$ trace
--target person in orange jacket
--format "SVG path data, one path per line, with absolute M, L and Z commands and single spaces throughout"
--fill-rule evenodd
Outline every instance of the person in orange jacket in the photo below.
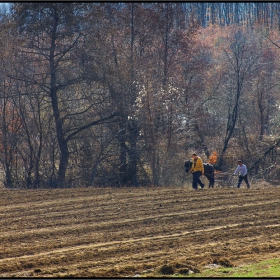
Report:
M 192 155 L 193 159 L 192 166 L 190 170 L 193 176 L 193 180 L 192 185 L 193 189 L 197 189 L 198 188 L 197 185 L 198 184 L 202 187 L 200 188 L 204 188 L 204 184 L 201 181 L 199 177 L 202 175 L 204 175 L 204 168 L 202 160 L 200 157 L 198 157 L 196 153 L 193 153 Z

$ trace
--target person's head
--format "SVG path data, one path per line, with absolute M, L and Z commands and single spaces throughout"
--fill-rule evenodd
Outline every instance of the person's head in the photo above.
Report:
M 238 160 L 238 165 L 242 166 L 240 165 L 242 165 L 242 160 Z
M 197 158 L 197 154 L 194 152 L 193 154 L 192 152 L 192 156 L 195 160 Z

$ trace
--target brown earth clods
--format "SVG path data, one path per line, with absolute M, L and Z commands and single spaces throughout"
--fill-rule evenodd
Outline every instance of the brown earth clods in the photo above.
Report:
M 1 232 L 0 245 L 0 277 L 122 277 L 139 275 L 143 276 L 166 270 L 166 274 L 192 270 L 195 274 L 209 264 L 218 264 L 226 267 L 252 263 L 267 259 L 280 257 L 280 225 L 279 220 L 280 198 L 280 186 L 255 186 L 250 189 L 222 188 L 192 190 L 187 187 L 176 187 L 102 188 L 55 189 L 45 190 L 0 190 L 0 228 Z

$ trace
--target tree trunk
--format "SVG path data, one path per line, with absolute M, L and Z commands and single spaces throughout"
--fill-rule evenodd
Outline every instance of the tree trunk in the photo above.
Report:
M 55 121 L 56 131 L 58 143 L 60 150 L 61 155 L 60 156 L 60 160 L 57 181 L 55 187 L 64 187 L 65 183 L 65 176 L 69 158 L 68 144 L 65 138 L 63 130 L 63 122 L 60 115 L 60 110 L 59 110 L 57 94 L 56 79 L 55 53 L 55 47 L 57 27 L 57 21 L 53 29 L 52 38 L 49 61 L 51 74 L 50 86 L 50 90 L 51 102 Z

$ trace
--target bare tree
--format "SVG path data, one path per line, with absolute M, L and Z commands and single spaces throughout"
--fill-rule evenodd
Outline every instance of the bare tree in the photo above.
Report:
M 230 44 L 229 50 L 225 50 L 225 54 L 227 58 L 228 62 L 228 78 L 229 84 L 226 90 L 228 92 L 227 96 L 228 100 L 228 111 L 227 122 L 223 145 L 219 158 L 218 166 L 222 166 L 223 157 L 227 149 L 235 128 L 239 114 L 239 110 L 241 98 L 244 93 L 244 89 L 246 85 L 247 80 L 250 76 L 250 72 L 257 62 L 260 56 L 260 52 L 252 52 L 253 48 L 255 51 L 255 43 L 248 38 L 245 33 L 239 30 L 234 33 L 232 38 Z
M 81 54 L 83 34 L 83 27 L 82 20 L 86 9 L 86 5 L 75 3 L 16 3 L 13 8 L 13 12 L 20 36 L 24 37 L 24 45 L 21 49 L 21 52 L 33 66 L 31 70 L 33 74 L 25 72 L 11 78 L 20 79 L 27 83 L 38 84 L 42 90 L 49 96 L 53 115 L 57 140 L 60 152 L 59 166 L 56 180 L 53 185 L 60 186 L 64 186 L 65 182 L 65 176 L 70 154 L 69 147 L 69 141 L 82 131 L 92 126 L 108 120 L 114 117 L 114 113 L 94 120 L 86 119 L 82 117 L 91 110 L 92 104 L 85 105 L 78 109 L 76 104 L 73 108 L 74 97 L 67 94 L 69 91 L 73 92 L 73 86 L 81 84 L 86 78 L 84 71 L 79 65 L 79 58 Z M 71 122 L 70 127 L 68 121 L 72 119 L 75 114 L 81 121 L 77 126 L 77 122 Z M 77 96 L 76 102 L 84 103 L 85 99 Z

